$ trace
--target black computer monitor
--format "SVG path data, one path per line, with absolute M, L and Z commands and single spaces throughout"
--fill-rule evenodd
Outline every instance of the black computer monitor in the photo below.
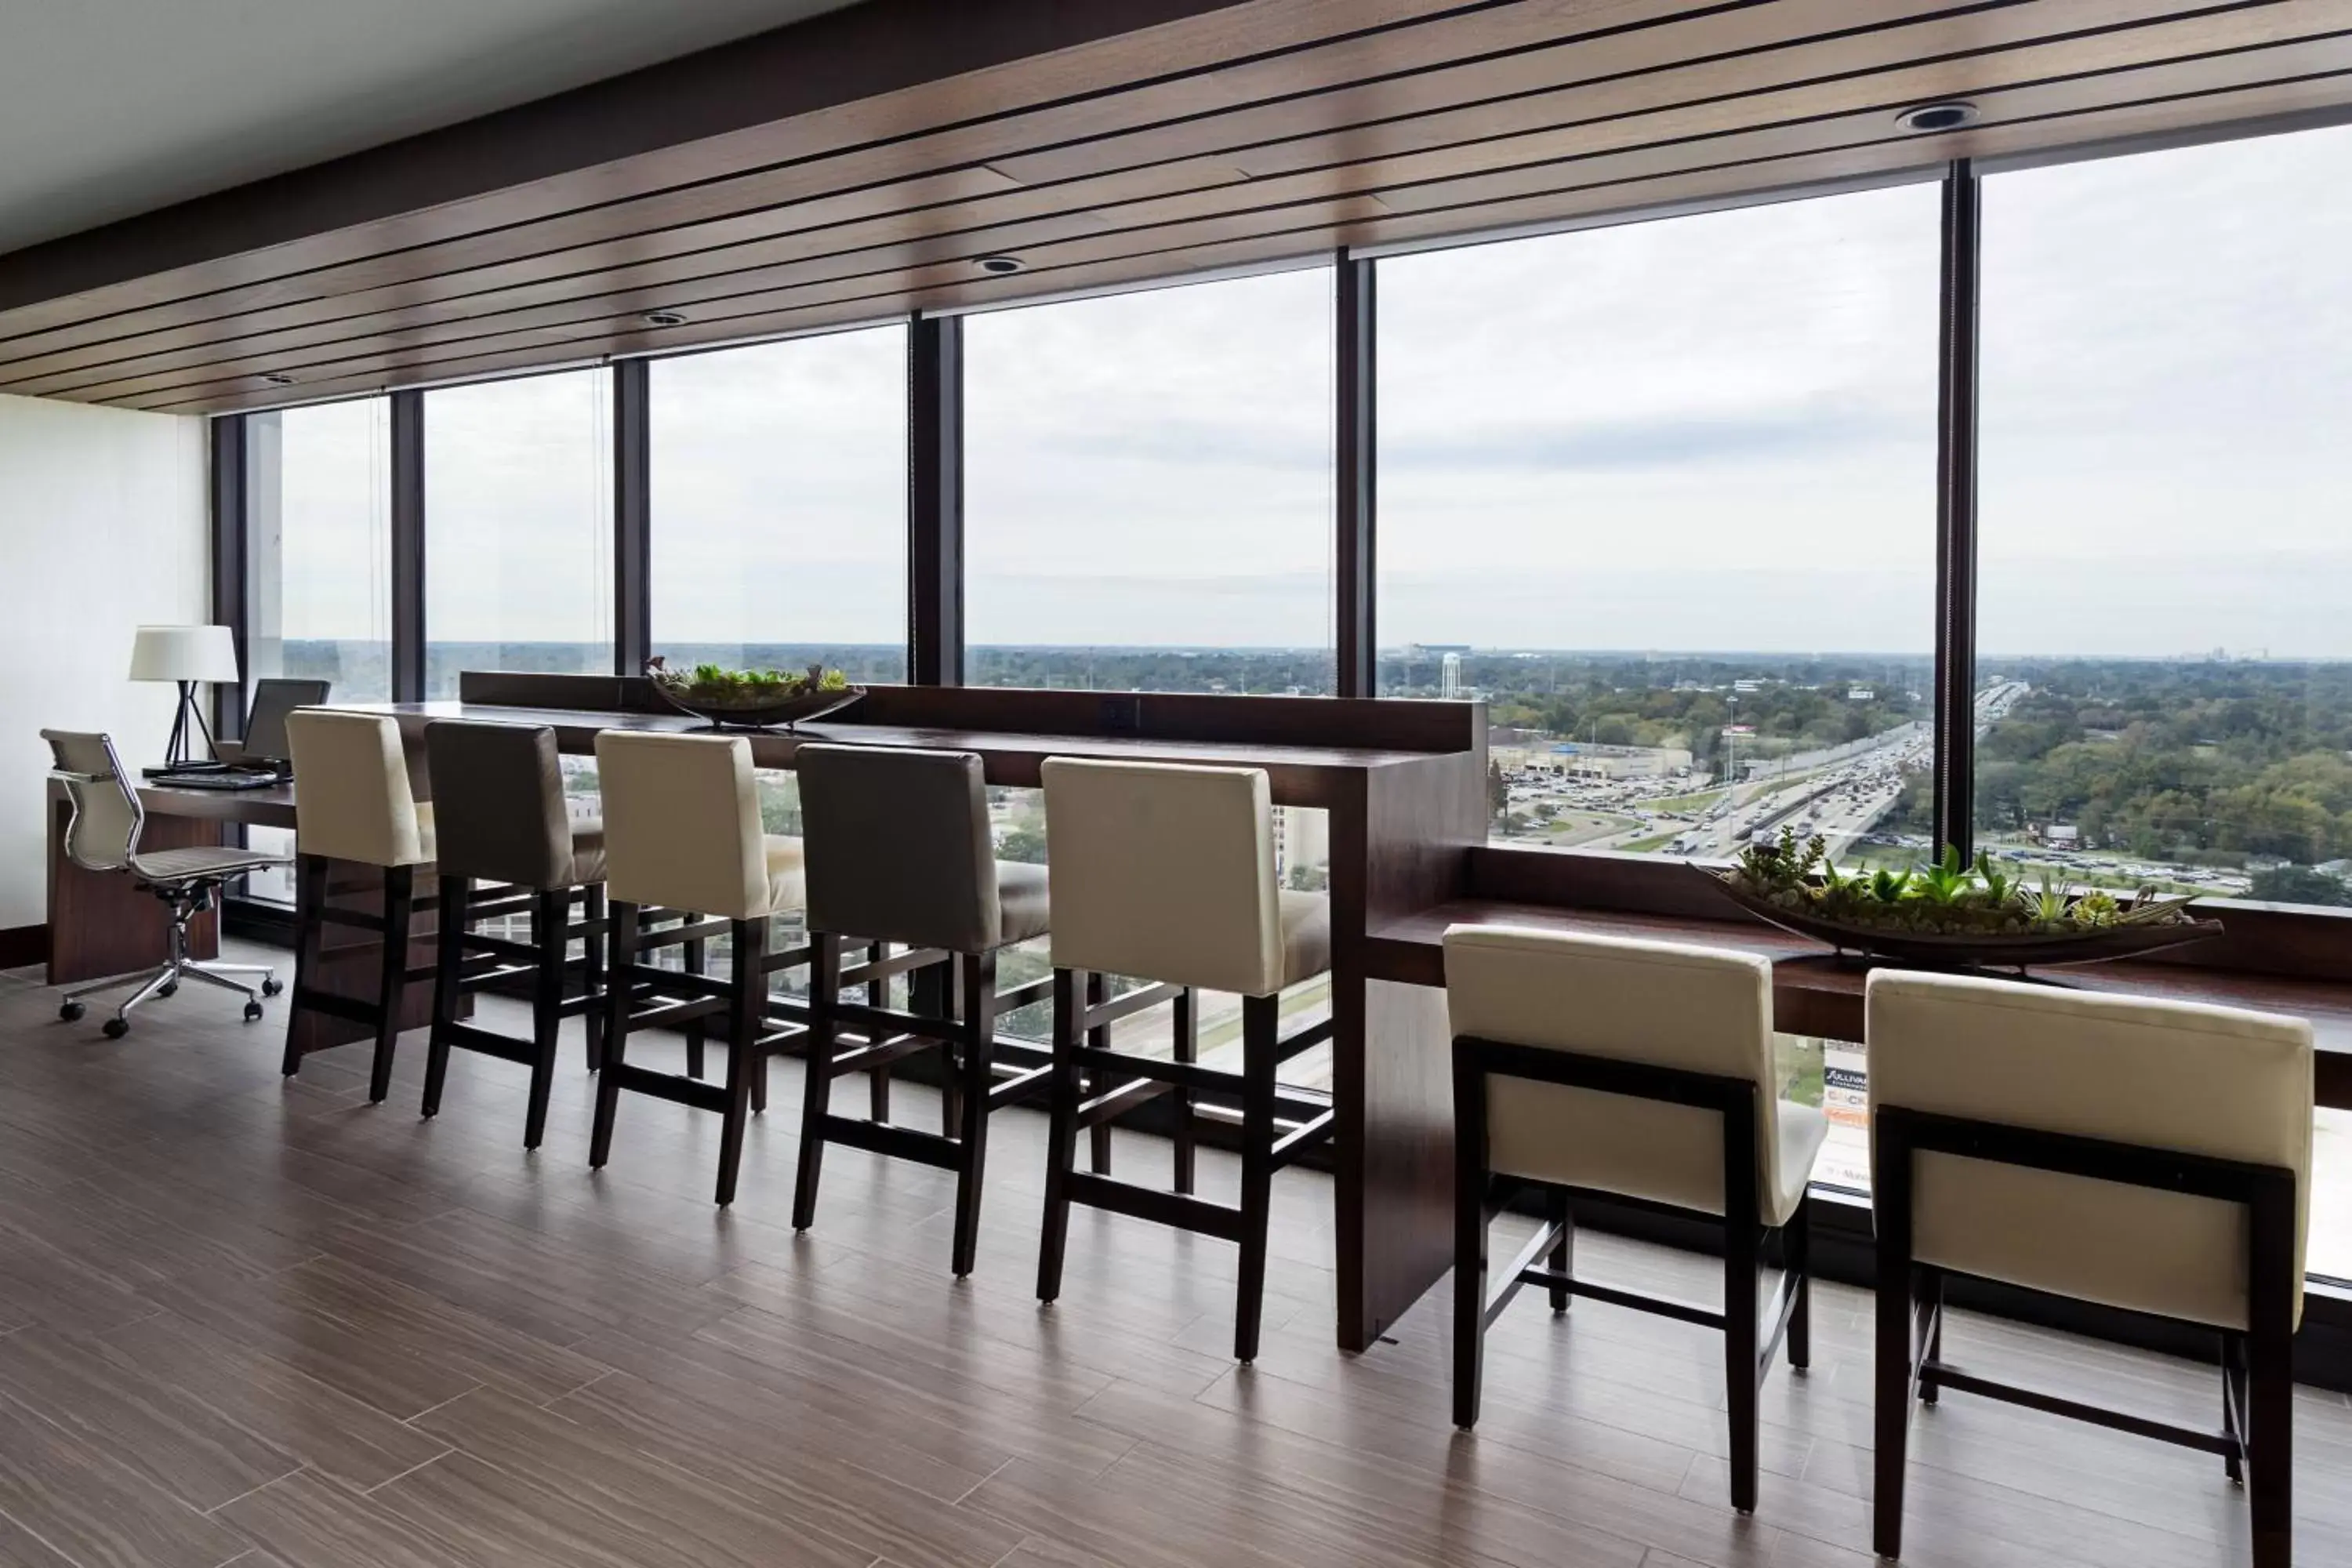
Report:
M 247 763 L 267 763 L 284 768 L 291 760 L 286 723 L 287 716 L 296 708 L 326 702 L 331 686 L 327 680 L 273 678 L 257 680 L 243 742 L 243 757 Z

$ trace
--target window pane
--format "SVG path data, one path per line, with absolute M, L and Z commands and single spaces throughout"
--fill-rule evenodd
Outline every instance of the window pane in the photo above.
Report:
M 427 697 L 455 697 L 459 671 L 469 668 L 611 674 L 613 666 L 611 374 L 600 368 L 438 390 L 425 395 Z
M 247 685 L 271 676 L 327 679 L 334 700 L 385 701 L 391 698 L 389 400 L 379 397 L 248 416 L 247 424 Z M 243 897 L 291 906 L 295 892 L 290 868 L 256 872 L 244 879 Z M 289 830 L 257 827 L 247 830 L 251 847 L 291 855 L 294 837 Z
M 1122 689 L 1327 694 L 1332 689 L 1332 275 L 1323 268 L 983 314 L 965 321 L 968 676 L 974 684 Z
M 793 668 L 820 660 L 860 681 L 905 680 L 907 599 L 907 331 L 897 326 L 656 362 L 651 367 L 653 649 L 675 665 L 714 662 L 732 668 Z
M 249 416 L 247 486 L 249 527 L 247 680 L 278 676 L 328 679 L 336 699 L 386 701 L 390 697 L 389 403 L 383 397 Z
M 1394 258 L 1380 264 L 1380 677 L 1384 695 L 1485 697 L 1492 723 L 1494 837 L 1538 845 L 1717 857 L 1783 825 L 1823 833 L 1844 859 L 1908 858 L 1926 847 L 1932 693 L 1938 207 L 1935 187 L 1918 185 Z
M 2352 570 L 2342 499 L 2351 484 L 2352 278 L 2343 267 L 2352 217 L 2339 195 L 2352 177 L 2352 130 L 2333 129 L 1998 175 L 1985 183 L 1979 679 L 2000 713 L 1979 748 L 1975 812 L 1980 842 L 2082 882 L 2235 895 L 2300 904 L 2352 904 L 2352 623 L 2341 609 Z

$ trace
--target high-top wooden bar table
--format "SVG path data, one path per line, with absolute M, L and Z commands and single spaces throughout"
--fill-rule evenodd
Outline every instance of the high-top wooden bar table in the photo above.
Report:
M 1377 926 L 1453 896 L 1465 854 L 1486 831 L 1486 716 L 1483 704 L 887 686 L 872 688 L 857 706 L 795 731 L 749 733 L 756 766 L 786 770 L 805 741 L 964 750 L 980 755 L 990 784 L 1034 788 L 1049 755 L 1246 766 L 1265 770 L 1275 803 L 1329 813 L 1336 1194 L 1337 1333 L 1344 1349 L 1367 1348 L 1451 1266 L 1451 1068 L 1443 996 L 1425 987 L 1373 978 L 1368 968 L 1368 933 Z M 707 727 L 664 709 L 642 679 L 466 672 L 457 701 L 331 706 L 394 715 L 413 746 L 434 719 L 460 718 L 550 725 L 565 753 L 592 754 L 600 730 L 690 731 Z

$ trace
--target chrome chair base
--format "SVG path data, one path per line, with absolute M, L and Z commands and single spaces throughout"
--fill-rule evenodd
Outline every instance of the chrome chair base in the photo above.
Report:
M 176 918 L 169 927 L 170 953 L 163 964 L 132 975 L 118 976 L 76 988 L 64 995 L 58 1012 L 62 1021 L 77 1021 L 86 1015 L 85 997 L 130 986 L 134 988 L 100 1028 L 108 1038 L 121 1038 L 129 1032 L 131 1012 L 153 997 L 173 995 L 184 978 L 233 992 L 247 997 L 242 1017 L 248 1023 L 264 1017 L 263 998 L 278 994 L 284 988 L 268 966 L 196 960 L 189 955 L 187 921 Z M 232 977 L 255 974 L 261 978 L 257 987 Z

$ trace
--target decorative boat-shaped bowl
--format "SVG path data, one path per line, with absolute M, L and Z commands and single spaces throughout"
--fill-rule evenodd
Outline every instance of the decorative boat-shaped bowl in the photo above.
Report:
M 655 679 L 651 686 L 666 703 L 681 712 L 704 721 L 714 730 L 756 731 L 782 726 L 788 730 L 799 724 L 839 710 L 859 700 L 866 693 L 862 687 L 817 691 L 784 698 L 737 703 L 707 702 Z
M 1847 922 L 1773 903 L 1701 867 L 1691 869 L 1712 883 L 1725 897 L 1767 923 L 1851 953 L 1939 969 L 2021 968 L 2036 964 L 2073 964 L 2136 956 L 2221 935 L 2224 923 L 2213 919 L 2095 928 L 2075 932 L 1974 933 L 1899 931 Z

